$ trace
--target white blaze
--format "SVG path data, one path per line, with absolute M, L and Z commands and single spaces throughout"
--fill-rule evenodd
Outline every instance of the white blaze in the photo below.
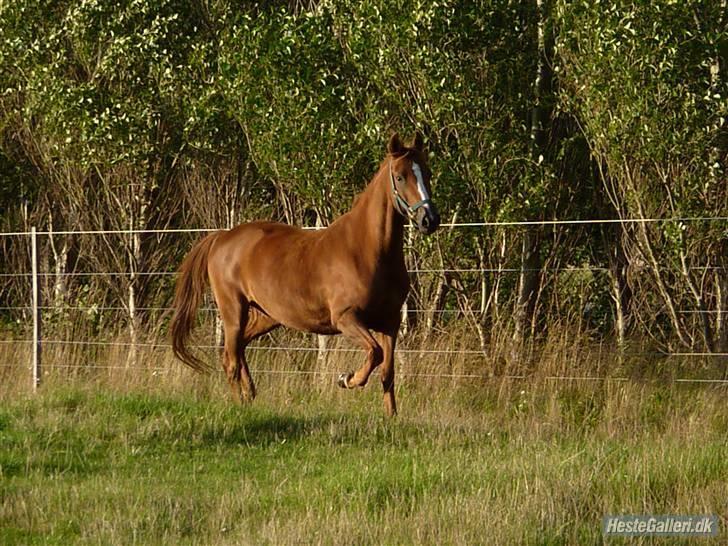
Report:
M 416 178 L 417 184 L 417 188 L 420 195 L 420 200 L 425 200 L 430 199 L 426 188 L 424 182 L 421 169 L 417 163 L 413 162 L 412 165 L 412 170 Z

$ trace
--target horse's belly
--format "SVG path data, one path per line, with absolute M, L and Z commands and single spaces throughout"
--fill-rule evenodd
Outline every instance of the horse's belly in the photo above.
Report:
M 326 317 L 310 314 L 305 315 L 297 313 L 282 313 L 281 323 L 288 327 L 301 331 L 324 335 L 331 335 L 340 333 L 331 322 L 328 313 Z
M 275 297 L 265 297 L 266 294 L 260 294 L 252 300 L 278 322 L 285 326 L 298 330 L 319 334 L 328 335 L 340 333 L 332 324 L 330 312 L 326 306 L 321 303 L 309 300 L 304 301 L 300 295 L 289 289 L 282 288 L 271 292 L 275 293 Z M 264 293 L 269 291 L 264 289 Z

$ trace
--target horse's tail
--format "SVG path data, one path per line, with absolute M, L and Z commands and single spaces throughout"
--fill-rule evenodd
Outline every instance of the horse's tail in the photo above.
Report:
M 208 279 L 207 267 L 209 250 L 220 232 L 216 232 L 206 236 L 195 245 L 185 258 L 180 268 L 175 290 L 174 307 L 175 311 L 170 326 L 173 354 L 184 363 L 198 372 L 210 371 L 211 366 L 202 361 L 194 355 L 186 345 L 195 323 L 196 313 L 204 294 Z

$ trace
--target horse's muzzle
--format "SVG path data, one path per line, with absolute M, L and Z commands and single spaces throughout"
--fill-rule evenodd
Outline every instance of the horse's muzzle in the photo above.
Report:
M 415 219 L 419 232 L 428 235 L 436 231 L 440 224 L 440 215 L 434 203 L 429 202 L 418 210 Z

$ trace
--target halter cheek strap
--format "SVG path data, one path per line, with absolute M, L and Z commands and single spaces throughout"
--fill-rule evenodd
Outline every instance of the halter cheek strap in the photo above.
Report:
M 395 208 L 400 214 L 412 220 L 416 211 L 420 208 L 431 203 L 431 199 L 427 198 L 419 201 L 415 204 L 411 205 L 405 200 L 397 190 L 392 169 L 392 162 L 390 158 L 389 165 L 389 172 L 391 187 Z

